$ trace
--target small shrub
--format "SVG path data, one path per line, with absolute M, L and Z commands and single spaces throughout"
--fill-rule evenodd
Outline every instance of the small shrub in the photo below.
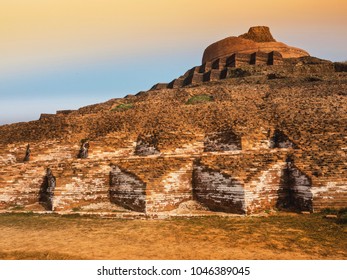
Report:
M 13 206 L 11 210 L 23 210 L 24 208 L 24 206 L 22 205 L 16 205 L 14 206 Z
M 284 79 L 285 77 L 276 73 L 271 73 L 267 75 L 267 77 L 269 80 L 276 79 Z
M 347 208 L 338 209 L 330 208 L 326 208 L 321 211 L 321 214 L 328 215 L 337 215 L 337 218 L 336 223 L 341 224 L 347 224 Z
M 334 67 L 336 72 L 347 72 L 347 62 L 345 61 L 343 62 L 336 62 L 334 63 Z
M 1 212 L 0 217 L 20 217 L 29 215 L 30 216 L 35 214 L 34 212 L 30 210 L 31 211 L 27 211 L 15 212 L 14 211 L 2 213 Z
M 337 215 L 339 211 L 338 209 L 330 208 L 325 208 L 320 211 L 322 213 L 320 214 L 328 215 L 332 215 L 330 214 Z
M 347 213 L 341 213 L 343 214 L 339 214 L 337 219 L 337 223 L 340 224 L 347 224 Z
M 62 214 L 61 217 L 66 218 L 71 218 L 71 219 L 83 217 L 78 213 L 73 213 L 71 214 Z
M 134 107 L 135 106 L 131 103 L 123 103 L 116 106 L 116 107 L 111 110 L 113 111 L 125 111 L 130 109 Z
M 241 78 L 251 76 L 251 73 L 248 71 L 244 69 L 240 68 L 237 68 L 235 69 L 230 72 L 228 77 L 231 78 Z
M 306 76 L 305 81 L 309 82 L 313 82 L 322 81 L 322 79 L 318 77 L 307 77 Z
M 186 103 L 187 105 L 191 105 L 203 103 L 209 102 L 213 101 L 213 97 L 209 95 L 205 94 L 201 94 L 203 95 L 197 95 L 190 98 Z
M 80 140 L 80 143 L 83 144 L 89 141 L 89 138 L 84 138 Z
M 347 208 L 343 208 L 339 210 L 337 214 L 338 218 L 337 219 L 337 223 L 340 224 L 347 224 Z

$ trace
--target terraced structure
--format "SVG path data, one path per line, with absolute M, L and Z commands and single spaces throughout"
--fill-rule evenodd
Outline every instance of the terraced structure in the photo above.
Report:
M 283 55 L 279 49 L 271 49 L 272 42 L 261 42 L 264 48 L 250 53 L 232 52 L 192 68 L 179 78 L 167 84 L 157 84 L 150 90 L 71 111 L 59 111 L 55 114 L 44 114 L 36 121 L 0 126 L 0 207 L 1 211 L 73 212 L 108 215 L 128 218 L 165 217 L 172 215 L 205 215 L 256 214 L 274 210 L 302 212 L 313 212 L 328 208 L 347 208 L 347 72 L 347 64 L 328 61 L 309 56 Z M 243 40 L 270 40 L 267 31 L 262 28 L 253 28 Z

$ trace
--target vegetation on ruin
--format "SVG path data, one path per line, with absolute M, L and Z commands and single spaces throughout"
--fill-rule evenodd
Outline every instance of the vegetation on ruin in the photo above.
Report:
M 82 144 L 85 143 L 89 141 L 89 138 L 84 138 L 80 140 L 81 145 Z
M 200 94 L 202 95 L 196 95 L 188 99 L 189 100 L 185 103 L 188 105 L 192 105 L 204 103 L 213 101 L 213 97 L 210 95 L 204 94 Z
M 134 107 L 135 106 L 131 103 L 123 103 L 116 106 L 116 107 L 111 110 L 113 111 L 125 111 Z
M 338 209 L 330 208 L 326 208 L 321 211 L 322 214 L 332 215 L 336 215 L 337 217 L 337 218 L 336 222 L 340 224 L 347 224 L 347 208 Z
M 326 219 L 324 214 L 303 215 L 286 213 L 263 216 L 236 217 L 232 216 L 225 217 L 217 216 L 186 218 L 173 218 L 169 220 L 137 220 L 103 219 L 92 217 L 82 217 L 75 214 L 60 216 L 55 214 L 47 215 L 30 214 L 0 214 L 0 259 L 347 259 L 346 225 L 337 223 L 336 219 Z
M 295 55 L 285 59 L 278 53 L 261 52 L 232 55 L 219 53 L 219 47 L 213 47 L 209 57 L 220 58 L 192 68 L 168 84 L 161 83 L 149 90 L 81 108 L 75 111 L 60 111 L 56 114 L 43 114 L 38 121 L 0 126 L 0 204 L 2 211 L 11 211 L 19 214 L 0 214 L 0 259 L 347 259 L 346 218 L 346 209 L 326 209 L 321 213 L 308 214 L 329 207 L 347 207 L 345 188 L 347 175 L 345 130 L 347 121 L 347 62 L 335 63 L 308 56 L 304 50 L 299 51 L 304 57 L 296 57 L 298 49 L 286 48 L 286 55 Z M 240 216 L 218 212 L 244 213 L 245 210 L 258 216 Z M 261 27 L 258 41 L 271 39 Z M 50 186 L 57 186 L 56 192 L 50 191 L 48 198 L 41 193 Z M 152 217 L 169 217 L 165 220 L 145 220 L 147 212 Z M 42 213 L 53 209 L 55 213 L 37 215 L 32 212 L 18 213 L 28 210 Z M 82 145 L 90 139 L 91 150 L 87 159 L 87 145 Z M 53 169 L 43 177 L 43 171 L 46 166 Z M 83 137 L 79 154 L 76 144 Z M 28 145 L 33 153 L 29 161 Z M 303 215 L 286 211 L 303 211 Z M 175 215 L 193 215 L 188 218 Z M 250 44 L 248 51 L 257 45 Z

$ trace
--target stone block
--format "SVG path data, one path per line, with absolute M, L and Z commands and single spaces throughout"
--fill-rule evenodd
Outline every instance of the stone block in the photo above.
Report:
M 194 164 L 193 177 L 193 196 L 197 201 L 213 211 L 219 211 L 238 214 L 245 214 L 246 210 L 245 207 L 245 200 L 244 187 L 241 182 L 234 178 L 217 170 L 214 170 L 197 162 Z
M 48 119 L 50 119 L 56 117 L 56 114 L 52 114 L 42 113 L 40 116 L 39 120 Z
M 200 66 L 196 66 L 192 68 L 187 71 L 186 72 L 186 73 L 182 76 L 187 77 L 196 73 L 199 73 L 200 69 Z
M 336 62 L 334 64 L 335 71 L 338 72 L 347 72 L 347 63 L 345 62 L 342 63 Z
M 77 110 L 60 110 L 56 111 L 56 114 L 61 115 L 67 115 L 72 113 L 76 111 Z
M 146 212 L 146 184 L 140 179 L 135 175 L 129 172 L 122 170 L 118 167 L 114 166 L 110 173 L 110 190 L 109 188 L 110 201 L 127 209 L 139 212 Z
M 158 83 L 154 85 L 153 85 L 151 89 L 149 90 L 158 90 L 168 88 L 168 83 Z
M 145 156 L 158 154 L 160 153 L 158 147 L 158 135 L 154 134 L 142 134 L 138 136 L 134 153 L 137 155 Z
M 204 142 L 204 151 L 207 152 L 215 152 L 230 151 L 241 150 L 242 148 L 241 142 L 241 138 L 232 131 L 230 130 L 223 130 L 225 131 L 221 131 L 207 134 L 206 135 Z
M 251 62 L 251 56 L 250 54 L 236 53 L 226 58 L 226 66 L 229 67 L 239 67 L 245 65 L 249 65 Z
M 263 52 L 255 52 L 251 54 L 250 60 L 250 64 L 253 65 L 267 65 L 268 63 L 268 54 Z
M 175 79 L 169 83 L 167 88 L 173 89 L 182 87 L 184 84 L 184 78 L 182 77 L 183 78 L 179 78 Z
M 199 73 L 204 73 L 210 70 L 211 70 L 212 67 L 212 63 L 210 62 L 206 62 L 204 63 L 200 66 Z
M 205 82 L 209 81 L 213 81 L 220 80 L 221 78 L 221 71 L 216 69 L 211 69 L 211 70 L 203 74 L 203 81 Z
M 193 73 L 193 74 L 187 77 L 184 81 L 184 86 L 194 84 L 192 85 L 197 84 L 204 82 L 203 81 L 203 74 L 201 73 Z
M 216 69 L 221 70 L 225 67 L 226 67 L 226 65 L 227 57 L 222 57 L 224 58 L 220 58 L 213 61 L 211 67 L 212 69 Z
M 283 59 L 282 55 L 279 52 L 273 51 L 268 54 L 268 59 L 267 64 L 270 65 L 279 65 L 283 64 Z

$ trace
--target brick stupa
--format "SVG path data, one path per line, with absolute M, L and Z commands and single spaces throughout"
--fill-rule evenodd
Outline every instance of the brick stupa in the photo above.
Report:
M 309 56 L 309 53 L 304 50 L 294 47 L 289 46 L 281 42 L 276 42 L 271 33 L 269 27 L 263 26 L 257 26 L 255 27 L 251 27 L 248 32 L 244 34 L 237 37 L 229 37 L 214 43 L 207 47 L 204 52 L 202 60 L 202 63 L 204 63 L 215 60 L 219 58 L 225 57 L 235 53 L 250 54 L 256 52 L 265 52 L 265 53 L 273 51 L 279 52 L 283 58 L 294 58 L 306 56 Z
M 128 218 L 166 217 L 176 215 L 264 214 L 275 211 L 313 212 L 328 208 L 347 208 L 347 138 L 346 133 L 347 113 L 347 66 L 343 63 L 337 63 L 309 56 L 307 52 L 275 42 L 267 27 L 256 27 L 240 37 L 231 37 L 213 44 L 206 49 L 202 65 L 193 67 L 168 84 L 156 84 L 151 90 L 74 110 L 59 111 L 55 114 L 42 114 L 39 120 L 0 126 L 0 211 L 23 211 L 90 214 Z

